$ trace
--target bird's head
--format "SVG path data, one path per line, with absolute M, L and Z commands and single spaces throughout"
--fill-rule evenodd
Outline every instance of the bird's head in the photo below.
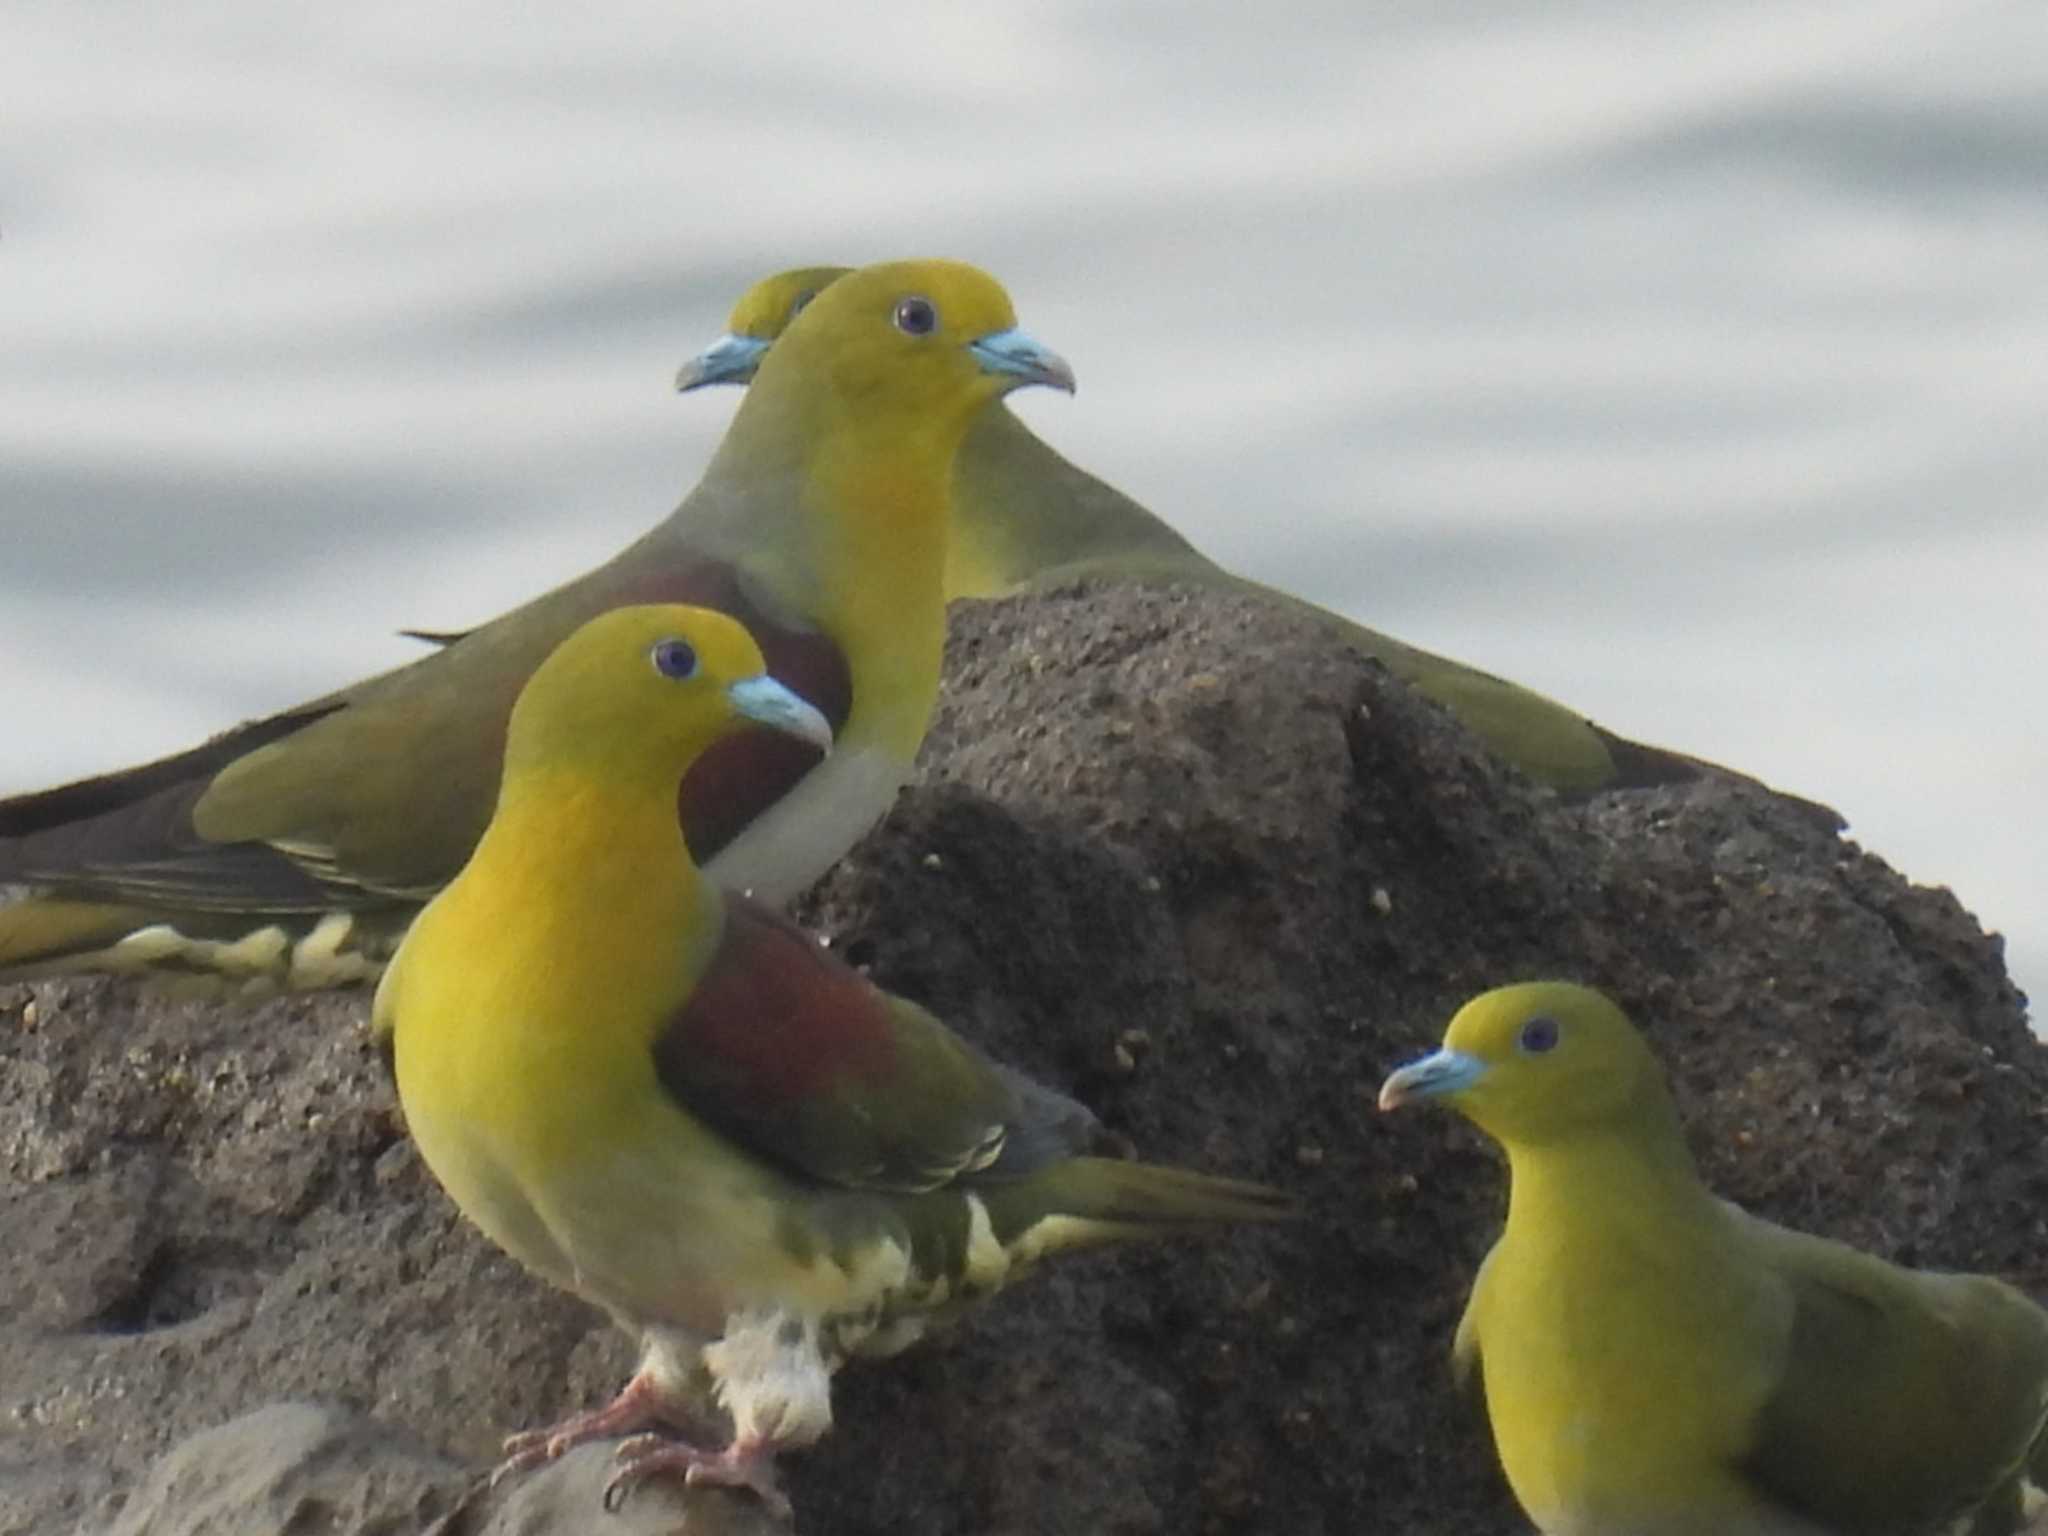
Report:
M 1504 1145 L 1538 1145 L 1623 1121 L 1662 1096 L 1662 1069 L 1620 1007 L 1597 991 L 1571 983 L 1547 981 L 1513 985 L 1486 992 L 1466 1004 L 1452 1019 L 1440 1049 L 1395 1071 L 1381 1086 L 1378 1103 L 1383 1111 L 1430 1098 L 1444 1101 Z
M 675 384 L 679 393 L 709 385 L 724 383 L 744 385 L 750 381 L 768 349 L 818 293 L 854 269 L 837 266 L 793 268 L 758 281 L 746 290 L 728 317 L 727 332 L 689 360 L 679 370 Z
M 794 448 L 809 430 L 830 433 L 840 445 L 901 443 L 931 434 L 939 445 L 962 435 L 981 406 L 1017 388 L 1037 384 L 1072 391 L 1075 377 L 1065 361 L 1019 328 L 1008 294 L 990 276 L 964 263 L 931 259 L 863 267 L 830 284 L 801 309 L 762 359 L 727 442 L 757 446 L 763 440 Z
M 613 779 L 648 780 L 671 794 L 684 771 L 719 740 L 744 730 L 763 727 L 792 735 L 826 752 L 832 744 L 831 726 L 817 709 L 769 675 L 760 648 L 744 626 L 723 613 L 679 604 L 615 608 L 584 624 L 557 648 L 526 683 L 512 712 L 507 743 L 506 784 L 538 769 L 573 767 Z

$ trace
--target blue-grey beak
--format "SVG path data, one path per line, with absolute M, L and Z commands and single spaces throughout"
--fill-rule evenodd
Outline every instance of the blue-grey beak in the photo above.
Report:
M 1486 1063 L 1475 1056 L 1449 1049 L 1440 1049 L 1397 1070 L 1385 1080 L 1378 1094 L 1378 1108 L 1383 1111 L 1390 1111 L 1417 1099 L 1440 1096 L 1457 1092 L 1477 1081 L 1486 1071 Z
M 775 679 L 761 674 L 729 685 L 726 692 L 738 713 L 761 724 L 796 737 L 829 754 L 833 741 L 832 728 L 824 716 L 813 706 Z
M 738 334 L 728 334 L 721 337 L 683 365 L 676 376 L 677 392 L 687 392 L 706 385 L 721 383 L 744 384 L 750 380 L 770 345 L 770 341 Z
M 985 372 L 1012 379 L 1011 388 L 1035 384 L 1057 388 L 1072 394 L 1075 390 L 1075 375 L 1064 359 L 1019 328 L 1013 327 L 970 342 L 969 349 Z

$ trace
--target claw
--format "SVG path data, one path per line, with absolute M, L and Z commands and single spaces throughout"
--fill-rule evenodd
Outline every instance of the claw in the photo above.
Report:
M 615 1454 L 621 1464 L 605 1487 L 603 1499 L 605 1510 L 616 1514 L 636 1486 L 654 1476 L 680 1473 L 686 1486 L 711 1485 L 751 1490 L 775 1517 L 785 1522 L 793 1519 L 793 1506 L 774 1475 L 775 1444 L 766 1440 L 736 1440 L 721 1451 L 714 1452 L 656 1434 L 641 1434 L 621 1443 Z
M 686 1408 L 667 1397 L 647 1374 L 636 1374 L 610 1403 L 601 1408 L 572 1416 L 557 1424 L 510 1435 L 503 1443 L 504 1458 L 490 1475 L 489 1484 L 493 1489 L 508 1478 L 558 1459 L 575 1447 L 593 1440 L 615 1437 L 688 1419 Z

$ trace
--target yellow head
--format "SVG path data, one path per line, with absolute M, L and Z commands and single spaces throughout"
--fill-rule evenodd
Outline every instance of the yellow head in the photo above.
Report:
M 650 605 L 613 609 L 580 627 L 537 669 L 520 694 L 510 719 L 503 793 L 511 793 L 533 774 L 572 768 L 588 778 L 649 784 L 670 799 L 688 767 L 719 740 L 758 725 L 781 731 L 829 751 L 832 731 L 819 711 L 766 674 L 762 652 L 742 624 L 717 611 L 680 605 Z
M 769 280 L 777 290 L 763 295 L 760 285 L 741 306 L 787 317 L 771 351 L 760 340 L 728 338 L 684 370 L 683 382 L 709 382 L 709 373 L 742 380 L 751 366 L 754 381 L 722 452 L 751 456 L 767 446 L 798 452 L 812 433 L 837 431 L 887 442 L 935 432 L 948 453 L 980 407 L 1013 389 L 1038 383 L 1072 392 L 1074 375 L 1063 359 L 1018 328 L 1010 299 L 998 283 L 976 268 L 950 260 L 885 263 L 847 273 L 797 307 L 805 286 L 799 273 Z M 756 422 L 774 422 L 770 431 L 754 431 Z
M 1468 1002 L 1451 1020 L 1441 1049 L 1392 1073 L 1380 1089 L 1379 1106 L 1388 1111 L 1419 1099 L 1442 1099 L 1504 1145 L 1538 1145 L 1637 1121 L 1649 1107 L 1668 1104 L 1661 1067 L 1629 1020 L 1611 1000 L 1589 988 L 1565 982 L 1532 982 L 1492 990 Z
M 880 264 L 851 273 L 819 293 L 794 319 L 761 363 L 727 441 L 748 439 L 753 421 L 775 420 L 780 435 L 799 422 L 887 442 L 926 432 L 956 440 L 982 405 L 1020 386 L 1042 384 L 1072 390 L 1074 376 L 1065 361 L 1018 328 L 1010 297 L 988 274 L 959 262 L 934 260 Z
M 791 269 L 760 280 L 747 289 L 730 314 L 727 333 L 683 365 L 676 378 L 676 388 L 680 393 L 716 383 L 744 384 L 751 380 L 763 356 L 788 326 L 819 292 L 854 269 L 838 266 L 817 266 Z

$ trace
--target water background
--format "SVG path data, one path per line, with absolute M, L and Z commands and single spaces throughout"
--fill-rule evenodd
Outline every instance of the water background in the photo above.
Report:
M 754 276 L 786 265 L 948 253 L 1002 275 L 1027 326 L 1077 365 L 1079 398 L 1020 396 L 1019 409 L 1060 449 L 1144 501 L 1232 567 L 1556 695 L 1621 733 L 1722 760 L 1842 808 L 1861 841 L 2007 934 L 2018 981 L 2048 987 L 2043 794 L 2048 765 L 2048 16 L 2035 0 L 1723 0 L 1652 9 L 1615 0 L 1468 4 L 614 5 L 84 6 L 17 0 L 0 27 L 0 792 L 127 764 L 412 656 L 397 628 L 466 626 L 602 558 L 661 516 L 696 477 L 736 397 L 672 397 L 667 382 Z

